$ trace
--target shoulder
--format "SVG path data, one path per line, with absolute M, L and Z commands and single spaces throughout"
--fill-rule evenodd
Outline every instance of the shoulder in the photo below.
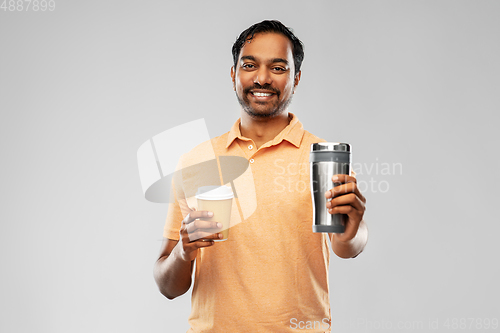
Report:
M 312 143 L 325 142 L 327 141 L 311 133 L 306 130 L 304 130 L 303 138 L 302 140 L 302 144 L 306 144 L 308 148 Z

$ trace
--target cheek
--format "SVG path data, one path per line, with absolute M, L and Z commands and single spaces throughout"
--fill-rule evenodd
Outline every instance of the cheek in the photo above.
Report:
M 287 94 L 292 92 L 294 87 L 294 81 L 292 80 L 287 80 L 280 86 L 283 87 L 282 92 L 283 90 L 283 94 Z
M 239 83 L 244 85 L 245 84 L 250 80 L 252 80 L 251 75 L 249 73 L 243 72 L 239 72 L 236 77 L 236 82 L 240 82 Z
M 241 90 L 239 91 L 243 90 L 244 84 L 241 78 L 237 76 L 235 80 L 234 85 L 236 90 Z

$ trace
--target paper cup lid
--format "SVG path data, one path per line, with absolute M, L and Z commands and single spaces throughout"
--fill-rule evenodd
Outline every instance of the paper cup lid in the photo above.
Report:
M 205 186 L 199 188 L 195 196 L 197 199 L 208 200 L 221 200 L 230 199 L 234 198 L 234 196 L 231 188 L 226 186 Z

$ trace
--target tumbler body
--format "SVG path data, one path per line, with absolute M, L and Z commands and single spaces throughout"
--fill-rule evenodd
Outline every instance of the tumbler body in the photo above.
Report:
M 351 147 L 348 143 L 343 143 L 321 142 L 323 143 L 315 143 L 311 145 L 310 159 L 310 170 L 311 190 L 313 206 L 313 224 L 312 226 L 313 232 L 342 233 L 345 231 L 345 226 L 347 219 L 347 215 L 341 214 L 330 214 L 326 206 L 327 200 L 325 197 L 325 192 L 340 184 L 334 184 L 332 181 L 332 176 L 338 174 L 343 174 L 350 175 L 351 171 Z

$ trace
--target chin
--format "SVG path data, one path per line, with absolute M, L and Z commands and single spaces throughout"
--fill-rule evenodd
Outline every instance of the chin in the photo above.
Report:
M 277 109 L 269 111 L 270 110 L 262 110 L 262 111 L 249 108 L 244 108 L 244 111 L 253 118 L 258 119 L 262 119 L 267 118 L 265 119 L 273 118 L 281 114 L 284 110 Z

